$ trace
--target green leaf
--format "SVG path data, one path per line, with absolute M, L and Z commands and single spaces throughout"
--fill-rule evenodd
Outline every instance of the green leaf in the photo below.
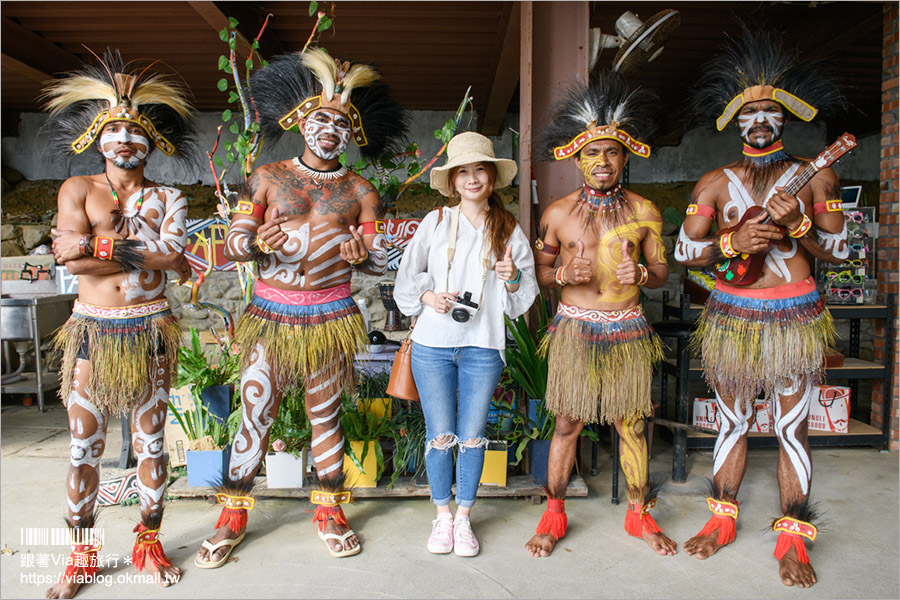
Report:
M 262 66 L 265 67 L 269 65 L 269 62 L 265 60 L 262 61 Z
M 223 92 L 227 90 L 228 88 L 228 81 L 224 78 L 220 78 L 222 79 L 218 80 L 217 85 L 218 90 Z
M 233 91 L 229 91 L 228 103 L 233 103 L 238 101 L 239 97 L 237 93 Z
M 250 131 L 255 133 L 259 131 L 259 124 L 252 120 L 249 127 Z
M 230 64 L 228 58 L 221 54 L 218 59 L 218 69 L 227 72 L 230 70 Z
M 231 120 L 233 115 L 231 109 L 227 109 L 223 111 L 222 116 L 222 120 L 226 122 Z
M 248 69 L 252 69 L 253 67 L 253 62 L 251 59 L 247 59 L 245 62 L 245 67 Z
M 229 35 L 227 29 L 228 28 L 223 28 L 219 33 L 220 40 L 224 42 L 228 42 Z
M 344 166 L 347 166 L 348 162 L 346 151 L 339 156 L 339 163 Z
M 240 133 L 240 128 L 237 122 L 235 121 L 234 120 L 229 128 L 230 132 L 236 135 Z
M 231 17 L 229 17 L 229 24 L 232 29 L 236 28 L 239 23 L 235 18 Z
M 234 155 L 232 152 L 228 152 L 226 155 L 226 160 L 229 162 L 233 163 L 235 159 Z
M 215 162 L 216 166 L 221 167 L 223 166 L 223 162 L 221 158 L 222 157 L 216 156 L 215 158 Z
M 258 40 L 254 40 L 251 45 L 251 48 L 255 50 L 258 50 L 259 48 L 259 44 Z
M 310 2 L 309 7 L 309 16 L 311 17 L 316 14 L 316 13 L 318 6 L 318 2 L 314 0 Z
M 231 142 L 227 142 L 227 140 L 224 144 L 224 148 L 226 151 L 230 151 L 232 149 L 232 145 Z
M 318 31 L 322 32 L 330 28 L 332 24 L 332 19 L 326 17 L 322 19 L 323 20 L 319 23 L 318 30 Z

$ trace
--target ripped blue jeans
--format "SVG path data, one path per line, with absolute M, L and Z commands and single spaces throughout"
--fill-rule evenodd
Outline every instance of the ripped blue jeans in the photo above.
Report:
M 471 346 L 442 348 L 413 343 L 411 360 L 413 375 L 419 394 L 426 424 L 426 465 L 433 503 L 438 506 L 448 506 L 452 494 L 453 472 L 453 448 L 458 447 L 456 473 L 457 488 L 456 502 L 459 507 L 473 507 L 484 463 L 484 451 L 487 441 L 484 435 L 491 399 L 504 366 L 498 350 Z M 436 438 L 445 438 L 442 444 Z

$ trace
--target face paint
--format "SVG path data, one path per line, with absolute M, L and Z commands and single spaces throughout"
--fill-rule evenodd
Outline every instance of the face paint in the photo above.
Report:
M 749 145 L 755 145 L 760 148 L 767 146 L 780 138 L 783 121 L 783 117 L 782 113 L 761 110 L 749 115 L 738 115 L 738 121 L 742 139 Z M 772 132 L 772 137 L 770 141 L 765 140 L 765 138 L 757 138 L 756 141 L 751 141 L 750 136 L 751 130 L 755 125 L 766 123 Z
M 105 130 L 100 139 L 100 145 L 103 156 L 113 161 L 116 166 L 128 170 L 136 169 L 149 153 L 149 139 L 137 133 L 129 132 L 127 127 L 121 127 L 114 131 Z M 134 149 L 134 155 L 127 157 L 120 156 L 116 153 L 120 145 L 131 143 Z
M 325 111 L 315 111 L 307 117 L 304 129 L 304 135 L 307 146 L 315 155 L 323 160 L 332 160 L 340 155 L 345 151 L 350 139 L 351 133 L 349 121 L 341 115 L 332 114 Z M 329 149 L 336 137 L 337 145 Z M 333 139 L 328 140 L 325 135 Z
M 589 143 L 579 154 L 578 164 L 583 174 L 585 182 L 588 186 L 601 191 L 607 191 L 611 189 L 618 183 L 626 161 L 622 146 L 617 142 L 609 140 L 600 140 Z

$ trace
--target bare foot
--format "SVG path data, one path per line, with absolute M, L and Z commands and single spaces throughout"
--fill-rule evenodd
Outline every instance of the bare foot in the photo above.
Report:
M 333 551 L 338 552 L 345 550 L 351 550 L 359 545 L 359 541 L 355 535 L 352 535 L 343 542 L 343 548 L 340 540 L 331 538 L 324 541 L 329 545 Z M 336 523 L 333 518 L 329 518 L 326 522 L 324 533 L 329 533 L 341 536 L 350 530 Z
M 716 551 L 725 545 L 718 543 L 718 532 L 717 530 L 707 535 L 698 535 L 688 540 L 684 544 L 684 550 L 688 555 L 692 555 L 699 559 L 703 560 L 716 553 Z
M 798 560 L 795 547 L 791 547 L 783 557 L 779 561 L 779 573 L 782 579 L 783 585 L 790 586 L 796 585 L 801 588 L 808 588 L 815 584 L 817 580 L 815 572 L 811 564 L 806 564 L 802 563 Z
M 525 544 L 526 550 L 531 557 L 545 557 L 550 555 L 557 541 L 557 540 L 552 534 L 536 534 Z
M 198 551 L 199 562 L 203 563 L 214 562 L 221 560 L 232 546 L 224 545 L 213 552 L 211 557 L 208 549 L 202 546 Z M 209 539 L 210 544 L 214 545 L 225 539 L 234 539 L 240 536 L 242 532 L 235 533 L 228 526 L 222 526 L 216 530 L 214 536 Z
M 644 529 L 642 532 L 642 538 L 657 554 L 665 556 L 671 556 L 677 554 L 677 544 L 671 539 L 660 532 L 654 533 Z
M 144 567 L 145 571 L 151 574 L 158 574 L 157 581 L 161 587 L 168 587 L 171 585 L 178 583 L 182 574 L 182 570 L 178 567 L 173 565 L 169 566 L 158 566 L 151 560 L 147 560 Z
M 72 598 L 74 597 L 81 585 L 80 583 L 75 583 L 74 578 L 67 580 L 61 578 L 59 582 L 46 591 L 44 597 L 49 599 Z

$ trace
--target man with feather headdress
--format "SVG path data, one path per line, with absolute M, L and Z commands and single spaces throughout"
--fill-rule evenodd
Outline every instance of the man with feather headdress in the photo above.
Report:
M 613 423 L 620 436 L 621 465 L 626 478 L 628 505 L 624 527 L 630 535 L 641 538 L 659 555 L 674 555 L 677 545 L 663 533 L 648 512 L 655 504 L 655 492 L 649 482 L 647 448 L 644 436 L 645 417 L 651 413 L 650 388 L 654 364 L 663 358 L 662 343 L 645 320 L 640 303 L 640 287 L 657 288 L 667 282 L 668 270 L 659 212 L 652 202 L 622 187 L 620 180 L 631 153 L 647 159 L 651 148 L 646 144 L 655 96 L 648 91 L 628 86 L 616 73 L 603 72 L 588 86 L 574 86 L 556 106 L 538 145 L 541 158 L 563 160 L 573 156 L 584 177 L 583 187 L 553 202 L 541 216 L 536 258 L 538 280 L 544 288 L 561 287 L 558 312 L 550 324 L 540 350 L 548 356 L 547 408 L 556 413 L 556 423 L 550 450 L 548 473 L 548 507 L 526 549 L 533 557 L 548 556 L 568 527 L 563 500 L 575 457 L 577 439 L 585 424 L 594 422 Z M 553 268 L 558 256 L 561 266 Z
M 714 479 L 707 505 L 713 513 L 705 527 L 683 545 L 687 553 L 704 560 L 735 538 L 739 504 L 736 498 L 747 465 L 747 435 L 755 398 L 762 390 L 774 404 L 774 429 L 779 442 L 778 479 L 782 517 L 774 519 L 773 530 L 780 532 L 775 551 L 783 584 L 809 588 L 817 580 L 804 544 L 816 538 L 815 511 L 810 501 L 811 465 L 807 434 L 808 405 L 815 399 L 823 369 L 824 348 L 834 335 L 833 323 L 811 275 L 811 257 L 837 264 L 848 258 L 847 228 L 843 219 L 838 178 L 830 168 L 821 168 L 795 196 L 784 189 L 811 161 L 787 154 L 780 138 L 791 115 L 808 122 L 820 111 L 840 106 L 843 102 L 837 86 L 825 74 L 823 62 L 801 62 L 797 52 L 785 49 L 777 33 L 745 29 L 743 37 L 706 65 L 694 99 L 695 113 L 714 118 L 720 132 L 736 117 L 735 128 L 744 142 L 742 159 L 704 175 L 697 183 L 675 249 L 676 260 L 691 267 L 713 264 L 728 278 L 728 259 L 756 254 L 770 249 L 758 279 L 740 287 L 718 279 L 699 321 L 693 344 L 702 350 L 702 364 L 707 381 L 715 387 L 719 432 L 714 451 Z M 766 207 L 758 216 L 743 218 L 749 208 Z M 720 233 L 710 236 L 712 223 L 716 222 Z
M 268 448 L 269 433 L 285 391 L 299 384 L 305 388 L 305 406 L 312 428 L 311 448 L 317 475 L 316 487 L 311 493 L 318 533 L 333 557 L 356 555 L 362 549 L 340 506 L 352 496 L 345 487 L 343 474 L 344 438 L 340 423 L 342 390 L 352 388 L 355 354 L 368 343 L 362 317 L 349 292 L 353 268 L 376 275 L 386 272 L 387 258 L 384 241 L 384 207 L 374 186 L 338 161 L 352 139 L 367 160 L 396 152 L 406 131 L 406 112 L 392 99 L 376 71 L 367 65 L 342 63 L 319 49 L 277 57 L 251 77 L 249 88 L 264 136 L 273 143 L 285 130 L 303 134 L 306 143 L 303 155 L 256 168 L 240 200 L 226 239 L 226 256 L 235 261 L 257 261 L 260 275 L 253 298 L 235 330 L 235 340 L 241 349 L 243 364 L 241 387 L 243 418 L 233 444 L 228 471 L 216 497 L 223 506 L 214 537 L 204 542 L 194 562 L 200 569 L 223 566 L 234 547 L 243 539 L 249 511 L 255 506 L 251 485 Z
M 71 437 L 69 474 L 66 487 L 68 515 L 74 546 L 71 563 L 58 583 L 46 593 L 49 598 L 71 597 L 97 573 L 100 538 L 94 537 L 94 508 L 99 485 L 99 465 L 105 446 L 109 414 L 130 413 L 141 511 L 133 553 L 135 567 L 154 573 L 163 587 L 177 581 L 182 571 L 169 562 L 158 539 L 167 477 L 163 437 L 170 381 L 182 335 L 165 295 L 166 269 L 178 271 L 180 283 L 190 278 L 191 270 L 185 258 L 187 198 L 180 191 L 145 179 L 145 160 L 156 147 L 166 155 L 185 160 L 190 156 L 192 110 L 183 89 L 159 75 L 125 65 L 117 51 L 108 51 L 100 62 L 49 84 L 44 93 L 50 114 L 46 127 L 51 156 L 72 162 L 97 156 L 90 149 L 93 143 L 106 164 L 102 174 L 72 177 L 64 182 L 58 193 L 58 220 L 52 249 L 57 261 L 79 277 L 79 292 L 72 316 L 56 335 L 55 345 L 63 351 L 61 396 L 67 408 Z

